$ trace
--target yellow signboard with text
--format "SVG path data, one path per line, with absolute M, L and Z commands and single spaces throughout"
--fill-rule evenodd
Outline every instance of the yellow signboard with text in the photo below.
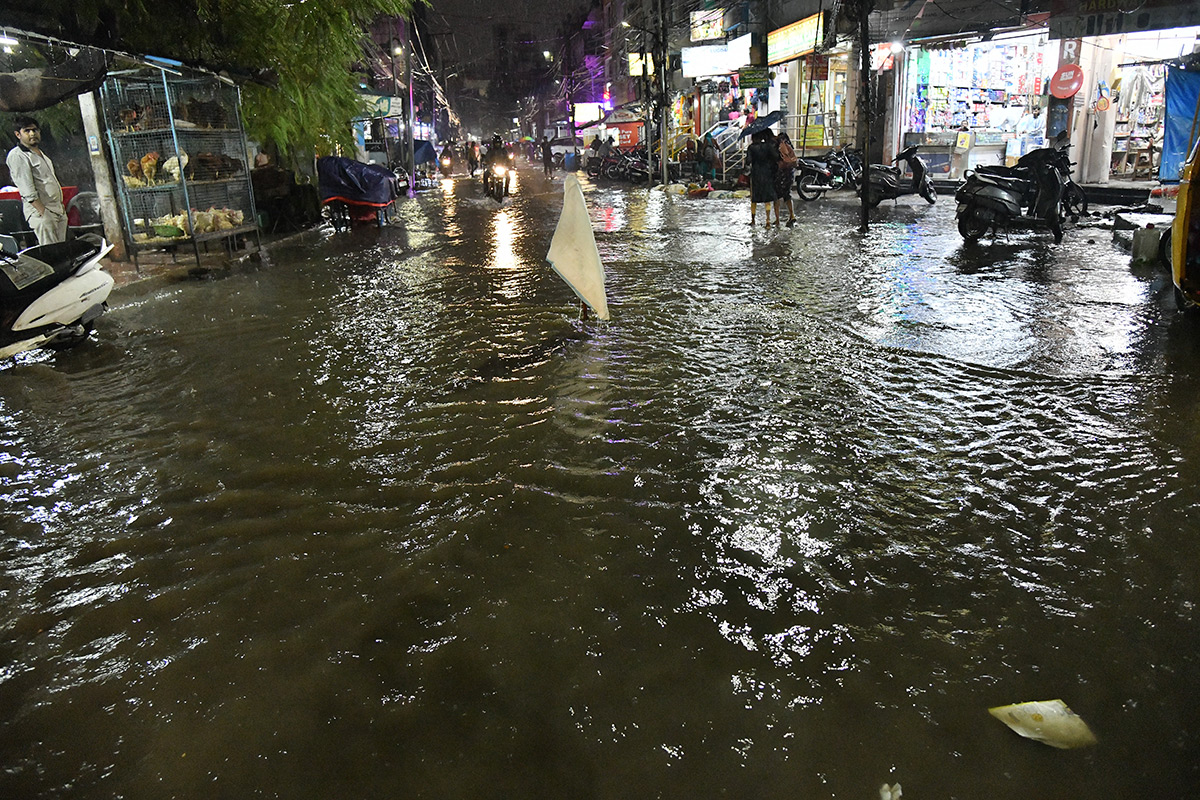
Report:
M 792 60 L 816 50 L 822 44 L 824 33 L 824 11 L 768 33 L 768 64 L 772 66 Z

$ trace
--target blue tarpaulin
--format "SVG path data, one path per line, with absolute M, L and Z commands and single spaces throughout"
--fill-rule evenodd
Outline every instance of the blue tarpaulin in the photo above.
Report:
M 438 158 L 433 144 L 427 140 L 420 140 L 414 139 L 414 160 L 417 165 L 427 162 L 437 162 Z
M 1200 132 L 1200 72 L 1190 72 L 1173 67 L 1168 69 L 1166 82 L 1164 136 L 1160 162 L 1159 179 L 1165 182 L 1179 182 L 1180 171 Z
M 387 207 L 399 196 L 399 181 L 395 173 L 380 165 L 358 162 L 348 158 L 330 156 L 317 159 L 317 168 L 320 197 L 323 203 L 338 201 L 353 205 Z

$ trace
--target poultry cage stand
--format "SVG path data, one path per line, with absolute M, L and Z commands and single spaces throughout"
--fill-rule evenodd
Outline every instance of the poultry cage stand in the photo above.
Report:
M 162 70 L 135 70 L 111 75 L 102 87 L 101 96 L 109 146 L 113 160 L 127 246 L 137 267 L 139 252 L 154 249 L 171 251 L 173 260 L 179 247 L 190 245 L 199 267 L 202 245 L 206 251 L 210 242 L 222 242 L 229 256 L 253 233 L 258 247 L 262 247 L 247 158 L 247 150 L 240 112 L 240 90 L 214 77 L 174 77 Z

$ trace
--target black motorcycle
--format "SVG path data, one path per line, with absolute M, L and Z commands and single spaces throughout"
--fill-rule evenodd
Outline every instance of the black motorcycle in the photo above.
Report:
M 823 162 L 813 158 L 802 157 L 797 159 L 795 170 L 795 182 L 797 192 L 802 200 L 811 201 L 818 199 L 826 192 L 836 188 L 836 181 L 833 171 Z
M 510 195 L 511 175 L 515 158 L 513 153 L 505 148 L 485 156 L 483 164 L 483 186 L 485 194 L 502 203 L 505 196 Z
M 970 173 L 956 192 L 958 230 L 966 241 L 977 241 L 991 229 L 1016 225 L 1044 225 L 1050 229 L 1057 244 L 1063 239 L 1062 221 L 1065 216 L 1075 217 L 1086 210 L 1086 198 L 1077 186 L 1067 197 L 1071 163 L 1066 153 L 1070 145 L 1062 132 L 1051 146 L 1034 150 L 1021 157 L 1013 167 L 982 167 Z
M 892 164 L 872 164 L 869 168 L 869 185 L 867 189 L 867 199 L 870 207 L 875 208 L 884 200 L 894 200 L 902 194 L 917 193 L 930 204 L 936 203 L 936 192 L 925 161 L 917 154 L 918 146 L 913 145 L 898 153 Z M 898 165 L 901 161 L 906 162 L 912 174 L 910 186 L 902 186 L 901 181 L 902 171 Z

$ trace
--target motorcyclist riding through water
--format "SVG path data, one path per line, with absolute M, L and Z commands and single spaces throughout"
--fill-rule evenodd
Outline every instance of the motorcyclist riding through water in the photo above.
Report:
M 483 166 L 485 170 L 490 169 L 494 163 L 498 160 L 507 166 L 511 160 L 509 150 L 503 141 L 499 134 L 495 134 L 492 139 L 483 159 Z
M 511 170 L 514 166 L 514 156 L 499 135 L 495 133 L 483 159 L 483 186 L 485 194 L 493 195 L 497 201 L 501 201 L 509 194 Z

